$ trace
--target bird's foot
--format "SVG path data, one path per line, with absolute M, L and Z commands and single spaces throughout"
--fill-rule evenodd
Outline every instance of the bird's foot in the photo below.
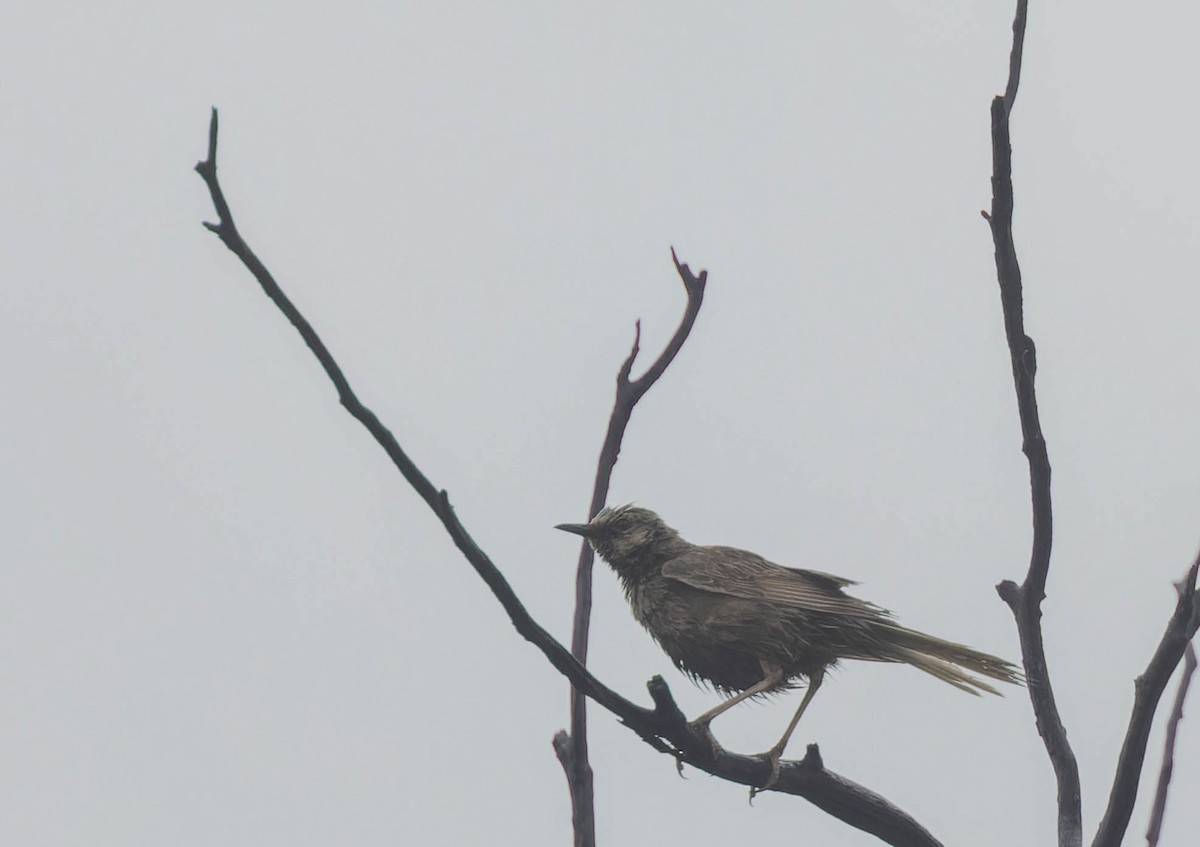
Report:
M 765 753 L 759 755 L 757 758 L 763 759 L 771 765 L 771 773 L 767 781 L 760 787 L 751 786 L 749 794 L 749 802 L 752 804 L 755 797 L 760 793 L 770 789 L 779 779 L 781 771 L 781 760 L 782 750 L 773 748 Z
M 688 724 L 689 728 L 708 742 L 714 757 L 719 755 L 724 752 L 724 748 L 720 744 L 712 733 L 709 725 L 710 721 L 706 720 L 696 720 Z

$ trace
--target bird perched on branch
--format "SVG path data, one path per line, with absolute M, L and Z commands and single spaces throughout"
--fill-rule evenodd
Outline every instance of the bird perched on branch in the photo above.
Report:
M 798 722 L 820 686 L 827 669 L 846 659 L 910 664 L 947 683 L 972 694 L 999 692 L 978 676 L 1019 685 L 1022 679 L 1015 665 L 997 657 L 898 625 L 886 610 L 843 592 L 853 581 L 817 571 L 781 567 L 749 551 L 729 547 L 691 545 L 650 510 L 628 505 L 604 509 L 587 524 L 560 524 L 555 528 L 583 536 L 618 575 L 636 618 L 684 673 L 730 696 L 690 724 L 719 750 L 708 726 L 714 718 L 744 700 L 793 688 L 799 678 L 807 679 L 808 689 L 780 740 L 763 755 L 773 768 L 765 789 L 777 780 L 783 751 Z

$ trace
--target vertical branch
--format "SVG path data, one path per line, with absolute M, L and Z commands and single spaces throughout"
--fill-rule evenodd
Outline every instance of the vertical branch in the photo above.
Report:
M 1043 740 L 1056 775 L 1059 813 L 1058 840 L 1060 847 L 1077 847 L 1082 843 L 1081 802 L 1078 766 L 1057 709 L 1046 660 L 1040 618 L 1051 554 L 1053 529 L 1051 490 L 1051 471 L 1046 442 L 1041 428 L 1035 392 L 1036 348 L 1024 328 L 1022 279 L 1012 231 L 1014 200 L 1012 180 L 1012 155 L 1009 122 L 1019 85 L 1028 0 L 1018 0 L 1006 93 L 993 99 L 991 110 L 991 127 L 993 150 L 992 205 L 990 214 L 984 213 L 992 232 L 1007 344 L 1009 348 L 1023 442 L 1022 449 L 1029 463 L 1033 533 L 1030 565 L 1023 585 L 1004 580 L 996 589 L 1014 613 L 1020 639 L 1024 667 L 1038 731 Z
M 618 371 L 615 400 L 599 459 L 588 516 L 593 517 L 604 507 L 626 427 L 637 403 L 664 373 L 688 337 L 701 307 L 707 278 L 707 270 L 695 276 L 686 263 L 680 263 L 672 247 L 672 259 L 686 290 L 687 302 L 681 322 L 662 353 L 640 378 L 630 380 L 632 368 L 640 349 L 640 321 L 636 323 L 633 347 Z M 553 739 L 553 746 L 567 776 L 572 805 L 575 847 L 592 847 L 595 843 L 593 777 L 588 756 L 586 702 L 584 693 L 572 686 L 570 700 L 570 732 L 558 732 Z M 582 544 L 577 567 L 575 595 L 576 602 L 572 634 L 572 654 L 582 664 L 586 664 L 592 599 L 593 550 L 585 540 Z

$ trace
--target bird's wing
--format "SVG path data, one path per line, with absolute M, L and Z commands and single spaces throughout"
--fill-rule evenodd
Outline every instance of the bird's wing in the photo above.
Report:
M 842 588 L 856 583 L 823 572 L 781 567 L 745 550 L 725 547 L 701 547 L 666 562 L 661 573 L 664 577 L 703 591 L 745 599 L 765 601 L 811 611 L 879 620 L 891 616 L 887 611 L 866 601 L 844 594 Z

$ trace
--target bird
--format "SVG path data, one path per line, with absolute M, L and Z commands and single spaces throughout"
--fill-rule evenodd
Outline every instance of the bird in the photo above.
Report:
M 829 671 L 843 659 L 909 664 L 965 692 L 1001 694 L 987 680 L 1020 685 L 1023 679 L 1016 666 L 1004 659 L 899 625 L 889 611 L 844 592 L 857 582 L 820 571 L 783 567 L 745 549 L 691 544 L 652 511 L 630 504 L 602 509 L 586 524 L 557 524 L 556 529 L 582 536 L 617 575 L 635 617 L 681 671 L 697 683 L 706 684 L 728 697 L 689 723 L 717 751 L 722 749 L 709 728 L 712 720 L 747 699 L 781 693 L 807 682 L 806 693 L 779 741 L 761 756 L 771 765 L 770 778 L 759 792 L 778 781 L 782 755 L 797 725 Z

